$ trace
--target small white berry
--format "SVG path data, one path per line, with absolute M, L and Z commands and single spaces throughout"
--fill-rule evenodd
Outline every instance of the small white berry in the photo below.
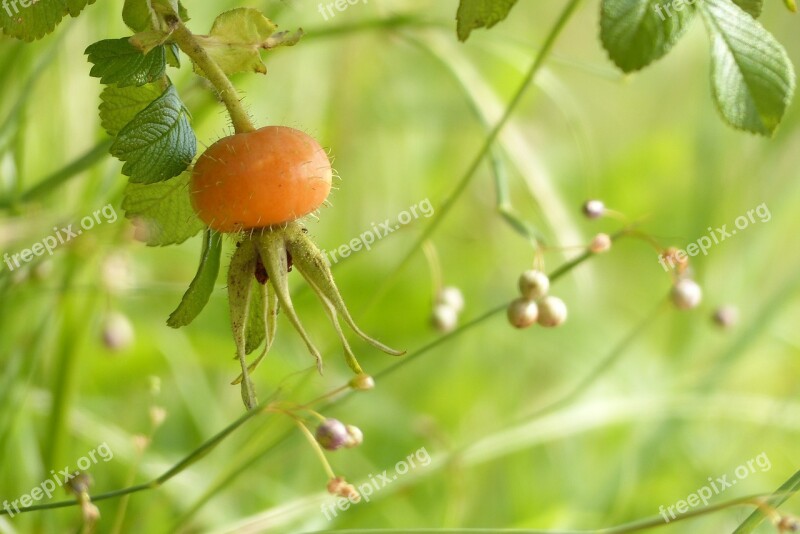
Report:
M 447 286 L 442 289 L 437 296 L 436 301 L 437 304 L 443 304 L 451 306 L 457 313 L 461 313 L 463 311 L 465 304 L 465 300 L 460 289 L 454 286 Z
M 549 296 L 542 299 L 539 303 L 539 316 L 538 321 L 541 326 L 546 327 L 556 327 L 561 325 L 566 321 L 568 312 L 566 304 L 559 297 Z
M 358 446 L 363 443 L 363 432 L 357 427 L 353 425 L 346 425 L 347 432 L 348 436 L 344 446 L 347 448 L 353 448 Z
M 436 304 L 434 307 L 431 320 L 434 328 L 440 332 L 445 333 L 451 332 L 456 328 L 458 321 L 458 313 L 452 306 L 445 304 Z
M 537 302 L 523 298 L 518 298 L 511 302 L 507 310 L 507 316 L 511 325 L 520 329 L 529 327 L 535 323 L 539 314 Z
M 676 307 L 682 310 L 686 310 L 694 308 L 698 306 L 702 299 L 702 290 L 698 284 L 693 280 L 685 278 L 680 280 L 673 286 L 671 294 L 672 300 Z
M 603 216 L 605 212 L 605 206 L 603 202 L 599 200 L 589 200 L 584 203 L 582 210 L 586 217 L 591 219 L 595 219 L 599 218 Z
M 521 295 L 526 299 L 531 300 L 538 300 L 546 295 L 549 289 L 550 281 L 546 274 L 540 271 L 534 270 L 527 270 L 520 276 L 518 284 Z
M 106 318 L 103 324 L 102 333 L 103 344 L 109 349 L 113 351 L 120 351 L 130 346 L 134 339 L 134 329 L 132 324 L 126 316 L 117 312 L 112 312 Z
M 607 251 L 611 248 L 612 244 L 612 239 L 608 234 L 602 233 L 598 233 L 592 240 L 589 245 L 589 249 L 592 253 L 597 254 L 602 253 Z

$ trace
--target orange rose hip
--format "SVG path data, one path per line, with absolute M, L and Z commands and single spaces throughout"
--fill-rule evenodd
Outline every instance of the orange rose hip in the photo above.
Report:
M 193 207 L 202 221 L 214 230 L 228 233 L 277 225 L 295 220 L 318 209 L 329 195 L 332 181 L 332 168 L 326 152 L 315 139 L 301 131 L 284 126 L 269 126 L 250 132 L 237 134 L 221 139 L 209 147 L 199 158 L 192 172 L 190 190 Z

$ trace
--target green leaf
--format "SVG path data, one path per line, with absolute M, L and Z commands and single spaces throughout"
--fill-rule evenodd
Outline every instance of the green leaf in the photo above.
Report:
M 154 14 L 150 7 L 148 0 L 125 0 L 122 13 L 123 20 L 127 26 L 136 32 L 141 32 L 146 30 L 155 28 L 155 19 Z
M 170 86 L 162 95 L 151 103 L 120 131 L 110 150 L 113 155 L 125 163 L 122 169 L 123 174 L 130 177 L 131 183 L 151 183 L 163 181 L 178 175 L 186 169 L 196 154 L 196 139 L 188 119 L 188 112 L 180 99 L 174 86 Z
M 160 18 L 153 7 L 151 0 L 125 0 L 122 14 L 123 20 L 129 28 L 136 32 L 141 32 L 149 30 L 159 30 L 163 28 Z M 170 2 L 165 5 L 171 10 L 177 9 L 177 13 L 184 23 L 190 19 L 187 11 L 181 2 Z
M 133 87 L 120 87 L 113 85 L 105 87 L 101 94 L 100 114 L 101 124 L 111 137 L 116 136 L 120 130 L 134 119 L 137 115 L 162 94 L 163 90 L 158 83 Z
M 662 0 L 603 0 L 601 7 L 601 41 L 613 62 L 626 73 L 639 70 L 667 54 L 686 30 L 695 12 L 690 5 L 680 4 L 684 9 L 678 10 L 671 8 L 671 4 Z
M 189 192 L 190 173 L 185 173 L 175 178 L 154 184 L 128 184 L 125 189 L 122 205 L 126 217 L 135 221 L 137 234 L 136 238 L 150 246 L 162 246 L 179 244 L 199 233 L 205 226 L 197 217 L 191 204 Z
M 141 85 L 152 82 L 163 76 L 166 66 L 165 50 L 163 46 L 154 49 L 145 55 L 131 43 L 128 38 L 102 40 L 88 47 L 85 52 L 88 56 L 88 60 L 94 65 L 90 72 L 91 76 L 100 78 L 101 82 L 105 84 L 116 84 L 122 87 L 133 85 Z
M 160 46 L 163 46 L 171 34 L 168 32 L 157 30 L 148 30 L 134 34 L 129 39 L 129 43 L 143 54 L 148 54 L 156 48 Z
M 763 7 L 763 0 L 734 0 L 732 1 L 742 9 L 753 17 L 758 18 L 761 14 Z
M 460 41 L 466 41 L 473 29 L 482 28 L 490 28 L 506 18 L 510 11 L 515 5 L 517 0 L 461 0 L 458 8 L 456 17 L 457 21 L 457 34 Z
M 14 1 L 10 0 L 2 4 L 0 11 L 0 27 L 4 34 L 26 41 L 32 41 L 40 38 L 52 32 L 65 16 L 69 15 L 75 17 L 87 6 L 93 4 L 95 0 L 39 0 L 35 2 L 31 0 L 20 0 Z
M 282 32 L 275 34 L 277 26 L 257 10 L 250 8 L 239 8 L 224 13 L 217 17 L 208 36 L 195 36 L 209 55 L 222 69 L 228 75 L 248 71 L 264 74 L 267 70 L 260 56 L 260 50 L 296 44 L 303 35 L 302 30 L 294 33 Z
M 176 68 L 180 68 L 180 56 L 179 54 L 180 50 L 177 44 L 173 43 L 168 43 L 166 46 L 166 60 L 168 65 Z
M 795 85 L 795 73 L 786 51 L 759 23 L 729 0 L 705 0 L 697 4 L 711 39 L 711 75 L 714 100 L 725 121 L 735 128 L 763 135 L 771 135 L 780 123 L 793 96 Z
M 166 324 L 173 328 L 179 328 L 190 324 L 200 313 L 208 302 L 213 292 L 220 268 L 221 246 L 221 234 L 207 229 L 204 236 L 203 247 L 198 270 L 195 276 L 176 310 L 172 312 Z

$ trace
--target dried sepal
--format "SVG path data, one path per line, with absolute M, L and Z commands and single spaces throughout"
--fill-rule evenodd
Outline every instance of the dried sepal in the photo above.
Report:
M 231 326 L 236 347 L 236 353 L 242 369 L 241 391 L 243 402 L 249 411 L 258 405 L 253 384 L 249 376 L 246 355 L 246 337 L 253 286 L 253 275 L 257 258 L 255 249 L 251 240 L 244 240 L 239 245 L 232 256 L 227 278 Z
M 275 291 L 277 298 L 287 317 L 303 339 L 316 362 L 318 370 L 322 373 L 322 357 L 319 351 L 314 345 L 301 323 L 293 307 L 290 296 L 288 280 L 288 266 L 287 245 L 283 231 L 268 230 L 257 236 L 259 252 L 271 284 Z
M 369 336 L 360 329 L 352 318 L 336 285 L 332 274 L 323 254 L 316 245 L 305 233 L 299 224 L 291 224 L 286 231 L 286 246 L 293 259 L 294 265 L 315 291 L 321 299 L 327 299 L 355 333 L 371 345 L 388 354 L 398 356 L 406 353 L 389 347 Z

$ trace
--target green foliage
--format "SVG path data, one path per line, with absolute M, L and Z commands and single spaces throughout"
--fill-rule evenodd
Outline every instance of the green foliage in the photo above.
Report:
M 224 13 L 218 16 L 213 24 L 209 35 L 196 37 L 208 54 L 222 69 L 227 75 L 249 71 L 266 75 L 266 68 L 260 56 L 260 50 L 280 46 L 291 46 L 297 43 L 302 35 L 302 31 L 291 34 L 285 32 L 275 33 L 277 26 L 259 11 L 251 8 L 239 8 Z
M 144 54 L 130 42 L 128 38 L 110 39 L 97 42 L 87 48 L 85 52 L 88 56 L 88 60 L 94 65 L 90 72 L 91 76 L 100 78 L 101 83 L 108 84 L 115 84 L 121 87 L 141 85 L 155 81 L 163 76 L 166 68 L 166 53 L 163 46 L 159 46 Z
M 152 83 L 139 86 L 125 87 L 120 87 L 113 85 L 106 87 L 101 94 L 100 117 L 102 126 L 110 136 L 115 137 L 123 127 L 129 123 L 152 102 L 162 94 L 163 89 L 159 83 Z
M 174 86 L 170 86 L 162 95 L 152 102 L 129 123 L 121 129 L 110 150 L 112 155 L 125 162 L 122 171 L 134 183 L 153 183 L 163 181 L 178 175 L 186 170 L 196 154 L 197 142 L 188 119 L 189 113 L 180 99 Z
M 601 40 L 611 59 L 625 72 L 637 71 L 665 55 L 685 31 L 696 10 L 700 12 L 711 39 L 712 81 L 714 100 L 724 120 L 732 127 L 761 135 L 771 135 L 780 123 L 793 96 L 795 83 L 795 74 L 785 49 L 755 19 L 761 12 L 762 2 L 758 0 L 710 0 L 684 6 L 682 10 L 665 11 L 667 5 L 655 0 L 603 0 L 601 8 Z
M 473 29 L 482 28 L 490 28 L 507 17 L 517 0 L 461 0 L 457 12 L 457 33 L 459 40 L 466 41 Z
M 125 0 L 123 7 L 122 16 L 123 20 L 127 26 L 136 32 L 141 32 L 155 27 L 157 19 L 151 8 L 149 0 Z
M 95 0 L 40 0 L 25 7 L 19 4 L 7 4 L 8 9 L 0 9 L 0 27 L 4 34 L 26 41 L 31 41 L 39 39 L 52 32 L 67 14 L 73 17 L 77 17 L 86 6 L 93 4 Z
M 761 14 L 763 7 L 763 0 L 733 0 L 735 4 L 739 6 L 743 10 L 755 18 L 758 18 Z
M 221 234 L 206 229 L 204 237 L 202 253 L 198 270 L 188 289 L 185 293 L 179 305 L 169 318 L 166 324 L 173 328 L 179 328 L 188 325 L 196 318 L 206 305 L 213 292 L 220 268 L 221 246 Z
M 715 102 L 724 119 L 733 127 L 762 135 L 771 135 L 781 121 L 794 93 L 795 77 L 791 62 L 783 47 L 756 21 L 726 0 L 707 0 L 697 5 L 712 41 L 712 85 Z
M 162 182 L 151 184 L 129 183 L 126 188 L 122 206 L 127 218 L 136 220 L 142 230 L 141 239 L 151 246 L 162 246 L 179 244 L 199 233 L 204 227 L 203 223 L 198 219 L 191 205 L 188 189 L 190 177 L 189 173 L 184 173 L 179 176 Z
M 659 14 L 658 9 L 662 9 L 663 0 L 603 0 L 601 7 L 601 40 L 611 59 L 623 72 L 632 72 L 643 68 L 668 53 L 673 46 L 686 30 L 695 12 L 688 6 L 680 11 L 672 11 L 673 16 L 668 16 L 663 11 Z

